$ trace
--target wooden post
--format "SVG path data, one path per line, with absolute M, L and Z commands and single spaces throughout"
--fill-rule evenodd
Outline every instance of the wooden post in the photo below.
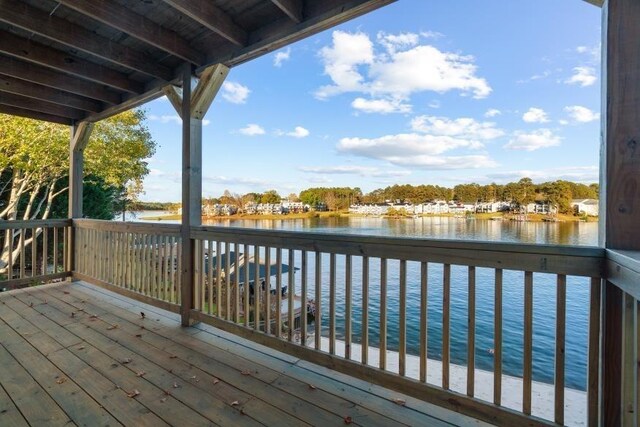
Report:
M 600 229 L 600 244 L 609 249 L 640 250 L 640 128 L 640 47 L 640 26 L 636 25 L 640 17 L 640 3 L 635 0 L 606 0 L 603 6 L 603 88 L 602 111 Z M 622 351 L 623 291 L 606 281 L 603 294 L 602 377 L 602 425 L 620 425 L 622 409 L 621 401 L 623 356 Z
M 182 217 L 181 236 L 182 240 L 181 267 L 181 308 L 182 326 L 191 326 L 190 312 L 194 307 L 194 288 L 196 284 L 194 276 L 195 260 L 195 243 L 190 237 L 191 227 L 201 225 L 202 211 L 202 121 L 210 105 L 229 72 L 226 66 L 219 64 L 207 68 L 202 74 L 197 86 L 192 93 L 191 86 L 192 70 L 190 64 L 185 64 L 182 76 L 182 97 L 170 86 L 165 91 L 175 107 L 181 101 L 179 114 L 182 118 Z
M 70 151 L 69 194 L 68 214 L 69 218 L 82 218 L 83 214 L 83 153 L 95 124 L 87 122 L 75 123 L 71 128 Z M 74 244 L 75 236 L 73 227 L 71 227 L 67 242 L 65 242 L 65 250 L 68 250 L 67 263 L 64 267 L 66 271 L 73 271 L 75 268 L 75 255 Z

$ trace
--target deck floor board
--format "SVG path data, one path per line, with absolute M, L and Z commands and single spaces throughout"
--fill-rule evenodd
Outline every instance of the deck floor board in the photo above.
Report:
M 137 302 L 82 282 L 44 286 L 0 293 L 0 425 L 7 425 L 176 425 L 268 425 L 287 426 L 310 425 L 344 425 L 347 419 L 354 425 L 381 426 L 419 425 L 440 426 L 456 425 L 475 426 L 482 423 L 434 406 L 343 375 L 332 375 L 328 370 L 205 325 L 183 328 L 175 314 Z M 404 398 L 407 404 L 403 406 L 394 404 L 394 398 Z M 66 379 L 58 385 L 58 378 Z

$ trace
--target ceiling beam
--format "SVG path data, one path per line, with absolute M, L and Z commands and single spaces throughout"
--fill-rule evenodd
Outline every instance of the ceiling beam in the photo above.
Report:
M 171 70 L 159 64 L 154 59 L 143 53 L 122 45 L 108 38 L 99 35 L 78 25 L 73 24 L 66 20 L 55 16 L 22 2 L 14 0 L 0 0 L 0 21 L 20 28 L 74 48 L 105 60 L 145 74 L 168 81 L 173 80 L 173 74 Z
M 2 104 L 24 109 L 36 111 L 57 116 L 78 120 L 82 119 L 87 115 L 83 111 L 31 98 L 28 97 L 0 91 L 0 104 Z
M 272 0 L 273 3 L 295 22 L 299 23 L 303 21 L 303 17 L 302 13 L 303 7 L 303 0 Z
M 32 98 L 44 100 L 60 105 L 66 106 L 92 112 L 98 112 L 105 108 L 103 104 L 94 100 L 83 97 L 56 89 L 29 82 L 0 74 L 0 90 L 6 92 L 21 95 Z
M 215 48 L 208 57 L 208 64 L 221 63 L 233 67 L 312 35 L 389 4 L 393 3 L 398 0 L 324 0 L 306 2 L 304 21 L 298 24 L 287 17 L 282 18 L 254 31 L 249 34 L 248 46 L 240 49 L 230 46 L 226 49 Z M 202 72 L 204 66 L 195 71 Z
M 247 32 L 236 24 L 229 15 L 214 5 L 211 0 L 162 0 L 175 9 L 231 42 L 238 46 L 245 46 L 248 38 Z
M 65 125 L 71 125 L 74 120 L 67 118 L 53 115 L 21 108 L 14 107 L 0 104 L 0 113 L 5 114 L 22 117 Z
M 39 84 L 94 99 L 106 102 L 110 104 L 117 104 L 121 102 L 122 98 L 119 94 L 113 92 L 98 84 L 94 83 L 46 68 L 31 64 L 11 58 L 0 56 L 0 73 L 9 76 Z
M 39 44 L 5 31 L 0 31 L 0 51 L 13 57 L 54 69 L 58 71 L 84 78 L 123 91 L 134 94 L 142 93 L 145 86 L 132 80 L 125 74 L 80 58 L 74 55 Z
M 110 0 L 57 0 L 63 5 L 85 15 L 147 43 L 170 54 L 197 65 L 202 65 L 204 61 L 204 55 L 192 48 L 188 42 L 175 32 L 159 25 L 143 16 L 136 13 Z

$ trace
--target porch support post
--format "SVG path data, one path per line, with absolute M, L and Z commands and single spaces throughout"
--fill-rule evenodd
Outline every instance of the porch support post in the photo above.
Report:
M 71 128 L 70 151 L 69 191 L 68 218 L 82 218 L 83 214 L 83 172 L 84 150 L 89 140 L 94 124 L 89 122 L 80 122 L 74 124 Z M 75 267 L 74 232 L 73 234 L 73 226 L 69 235 L 69 240 L 66 244 L 68 249 L 68 264 L 64 267 L 68 271 L 72 271 Z
M 640 19 L 640 3 L 636 0 L 606 0 L 603 6 L 602 122 L 600 200 L 600 244 L 608 249 L 640 251 L 640 27 L 637 23 Z M 604 288 L 602 353 L 601 423 L 607 426 L 617 426 L 622 424 L 623 416 L 622 388 L 623 342 L 622 338 L 624 301 L 623 292 L 612 283 L 606 282 Z
M 194 275 L 195 263 L 195 243 L 190 236 L 191 227 L 201 225 L 202 207 L 202 120 L 229 71 L 227 67 L 221 64 L 217 64 L 204 70 L 195 89 L 191 91 L 191 80 L 193 73 L 190 65 L 185 65 L 182 77 L 182 92 L 181 96 L 173 87 L 166 87 L 165 93 L 175 107 L 180 103 L 179 113 L 182 119 L 182 203 L 181 230 L 182 248 L 181 263 L 182 267 L 181 276 L 181 310 L 182 326 L 191 326 L 190 312 L 195 306 L 194 295 L 195 279 Z

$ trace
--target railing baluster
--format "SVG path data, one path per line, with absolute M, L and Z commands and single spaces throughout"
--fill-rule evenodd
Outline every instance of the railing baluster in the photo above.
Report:
M 216 242 L 216 280 L 216 313 L 217 317 L 222 318 L 222 295 L 221 291 L 222 283 L 221 285 L 222 275 L 222 260 L 221 243 L 218 239 Z
M 554 419 L 557 424 L 564 425 L 564 404 L 565 398 L 564 394 L 565 382 L 565 341 L 566 319 L 566 275 L 558 274 L 557 277 L 556 302 L 556 336 L 555 359 L 555 398 Z
M 54 226 L 53 231 L 53 273 L 57 273 L 58 271 L 58 254 L 59 250 L 58 249 L 58 228 Z M 96 255 L 96 251 L 93 251 L 94 256 Z
M 449 389 L 450 377 L 450 282 L 451 268 L 450 264 L 444 264 L 443 269 L 443 307 L 442 311 L 443 321 L 443 329 L 442 360 L 442 387 L 445 389 Z
M 26 233 L 26 229 L 22 228 L 20 231 L 19 247 L 20 265 L 20 274 L 19 278 L 23 278 L 26 277 L 26 266 L 25 247 Z
M 494 303 L 494 395 L 493 400 L 495 405 L 501 405 L 502 377 L 502 298 L 503 270 L 501 269 L 495 269 L 495 280 Z
M 42 264 L 42 275 L 46 275 L 48 272 L 48 231 L 49 231 L 48 227 L 43 227 L 42 232 L 43 255 L 42 258 L 43 259 Z M 85 257 L 86 251 L 82 250 L 81 253 L 83 258 Z
M 345 358 L 350 361 L 351 358 L 352 328 L 352 255 L 346 255 L 345 264 L 345 339 Z
M 294 265 L 295 258 L 295 254 L 293 249 L 288 249 L 288 255 L 289 267 L 287 291 L 288 303 L 288 339 L 291 343 L 294 337 L 295 323 L 294 311 L 295 307 L 294 303 L 295 289 L 295 278 L 294 274 L 295 270 L 295 263 Z M 301 316 L 306 314 L 301 309 Z
M 330 354 L 335 355 L 336 345 L 336 253 L 330 253 L 330 274 L 329 287 L 330 285 L 329 294 L 329 326 Z
M 63 229 L 63 269 L 64 271 L 68 271 L 70 270 L 69 265 L 70 254 L 69 252 L 70 248 L 69 239 L 69 228 L 65 226 Z
M 523 413 L 527 415 L 531 415 L 532 387 L 532 348 L 533 326 L 533 273 L 526 270 L 524 282 L 524 339 L 523 362 Z
M 182 277 L 182 246 L 184 242 L 181 237 L 176 237 L 177 247 L 176 246 L 177 258 L 177 271 L 175 277 L 175 284 L 176 282 L 174 300 L 179 304 L 181 304 L 181 299 Z M 189 244 L 188 240 L 186 243 Z
M 421 262 L 421 272 L 420 311 L 420 382 L 427 382 L 428 341 L 428 262 Z
M 32 278 L 36 276 L 37 270 L 37 245 L 36 230 L 35 228 L 31 228 L 31 234 L 32 238 L 31 247 L 31 276 Z
M 306 347 L 307 343 L 307 276 L 308 272 L 307 257 L 307 251 L 303 250 L 301 254 L 301 315 L 300 313 L 301 321 L 301 345 Z
M 231 308 L 231 258 L 232 254 L 230 242 L 225 242 L 225 250 L 226 254 L 225 261 L 225 281 L 224 279 L 225 287 L 225 314 L 224 318 L 228 321 L 232 319 L 231 312 L 230 314 Z M 236 252 L 236 262 L 238 255 Z M 256 261 L 257 266 L 258 261 Z
M 380 342 L 379 367 L 384 370 L 386 369 L 387 353 L 387 259 L 383 258 L 380 261 L 380 317 L 379 321 L 380 335 Z
M 241 322 L 240 321 L 240 277 L 238 269 L 239 267 L 240 245 L 237 241 L 234 245 L 235 252 L 236 254 L 234 272 L 235 272 L 234 283 L 234 298 L 233 319 L 236 324 Z
M 261 312 L 260 308 L 261 300 L 260 296 L 261 286 L 259 282 L 260 247 L 256 244 L 254 247 L 254 329 L 259 331 L 260 327 Z
M 475 389 L 475 336 L 476 322 L 475 318 L 476 308 L 476 270 L 474 266 L 468 266 L 468 326 L 467 349 L 467 355 L 468 359 L 467 364 L 467 395 L 473 398 Z
M 368 361 L 369 333 L 368 335 L 369 323 L 369 313 L 368 309 L 369 301 L 369 256 L 363 256 L 362 259 L 362 325 L 361 336 L 362 334 L 361 343 L 361 363 L 367 365 Z
M 407 272 L 407 260 L 400 260 L 399 295 L 399 375 L 404 376 L 406 375 L 406 317 L 406 302 Z
M 270 334 L 271 309 L 271 305 L 270 296 L 271 295 L 270 272 L 271 263 L 270 256 L 270 252 L 271 250 L 269 246 L 265 246 L 265 292 L 264 296 L 265 314 L 265 319 L 264 330 L 266 334 Z
M 213 276 L 213 255 L 214 257 L 213 242 L 210 240 L 208 240 L 208 245 L 207 268 L 207 286 L 208 296 L 207 300 L 208 302 L 208 306 L 207 313 L 212 316 L 213 312 Z
M 636 328 L 637 322 L 637 314 L 636 301 L 632 295 L 625 292 L 623 298 L 622 349 L 623 356 L 622 371 L 622 426 L 637 426 L 636 397 L 638 390 L 638 357 L 636 354 L 637 346 L 636 342 L 637 334 Z
M 250 299 L 251 301 L 249 278 L 249 264 L 248 262 L 250 250 L 250 246 L 246 243 L 244 246 L 244 254 L 242 264 L 242 268 L 244 272 L 244 282 L 243 286 L 244 290 L 244 323 L 245 327 L 249 327 L 250 309 Z
M 8 255 L 7 274 L 8 280 L 14 279 L 13 278 L 13 248 L 14 234 L 14 230 L 9 228 L 6 232 L 8 241 Z
M 314 321 L 315 337 L 315 350 L 321 350 L 322 312 L 321 308 L 322 306 L 322 270 L 321 272 L 322 253 L 316 250 L 315 255 L 315 317 Z
M 278 247 L 276 250 L 276 263 L 277 267 L 276 286 L 276 306 L 275 315 L 276 317 L 275 322 L 276 328 L 275 333 L 276 337 L 281 337 L 282 327 L 281 309 L 282 303 L 282 277 L 283 273 L 282 262 L 282 249 Z M 293 265 L 291 263 L 289 268 L 293 269 Z

